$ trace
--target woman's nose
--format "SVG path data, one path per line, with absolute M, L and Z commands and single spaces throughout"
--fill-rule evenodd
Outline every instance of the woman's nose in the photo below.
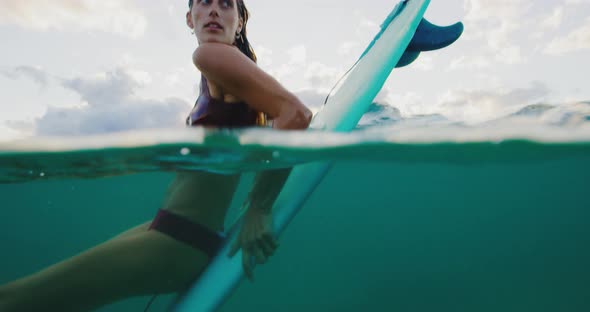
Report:
M 211 8 L 209 15 L 210 16 L 217 16 L 217 17 L 219 16 L 218 12 L 218 8 L 219 4 L 213 4 L 209 7 Z

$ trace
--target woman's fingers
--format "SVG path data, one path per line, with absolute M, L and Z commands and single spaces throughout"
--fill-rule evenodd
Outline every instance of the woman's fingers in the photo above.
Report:
M 253 248 L 253 253 L 255 257 L 257 265 L 258 264 L 263 264 L 266 262 L 267 258 L 261 247 L 259 245 Z
M 242 258 L 242 264 L 246 277 L 252 282 L 254 282 L 253 272 L 251 264 L 251 255 L 248 249 L 243 249 Z
M 268 257 L 272 256 L 275 252 L 275 251 L 278 246 L 277 242 L 276 241 L 271 234 L 265 234 L 261 239 L 259 244 L 261 247 L 265 255 Z
M 236 239 L 233 243 L 231 248 L 228 254 L 228 257 L 232 257 L 238 252 L 241 247 L 241 241 L 238 239 Z
M 274 237 L 268 230 L 266 225 L 262 222 L 252 222 L 243 227 L 238 238 L 233 244 L 228 255 L 233 257 L 242 248 L 242 265 L 246 276 L 250 281 L 254 282 L 253 271 L 255 264 L 262 264 L 267 262 L 268 258 L 274 254 L 279 244 Z
M 275 237 L 271 234 L 267 234 L 265 237 L 266 240 L 268 244 L 270 244 L 273 248 L 274 249 L 278 248 L 279 244 Z
M 255 258 L 257 264 L 262 264 L 266 263 L 269 257 L 273 255 L 277 247 L 276 243 L 270 234 L 266 234 L 254 242 L 249 249 L 248 249 Z
M 259 243 L 260 248 L 264 254 L 267 258 L 271 256 L 274 252 L 274 248 L 264 239 L 261 239 Z

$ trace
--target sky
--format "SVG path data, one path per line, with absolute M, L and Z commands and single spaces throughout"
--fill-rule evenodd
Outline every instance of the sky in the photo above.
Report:
M 185 22 L 188 1 L 123 0 L 0 0 L 0 141 L 39 135 L 89 135 L 147 128 L 182 126 L 197 96 L 200 74 L 192 63 L 191 56 L 198 43 Z M 400 109 L 401 115 L 440 114 L 452 120 L 477 123 L 507 115 L 529 104 L 542 103 L 557 105 L 590 99 L 587 75 L 590 69 L 590 0 L 432 0 L 425 17 L 435 24 L 446 25 L 461 21 L 465 24 L 465 35 L 450 48 L 423 54 L 415 64 L 393 72 L 375 101 Z M 252 16 L 248 25 L 248 36 L 259 58 L 259 65 L 314 110 L 319 107 L 328 91 L 355 61 L 377 32 L 381 23 L 398 1 L 394 0 L 314 0 L 245 0 Z

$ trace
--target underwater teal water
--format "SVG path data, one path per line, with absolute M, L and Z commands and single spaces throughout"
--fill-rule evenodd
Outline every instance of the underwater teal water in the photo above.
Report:
M 220 311 L 386 311 L 590 311 L 590 197 L 588 193 L 590 170 L 590 133 L 588 126 L 564 127 L 473 127 L 459 126 L 423 127 L 412 124 L 396 128 L 360 130 L 350 134 L 277 134 L 267 130 L 209 133 L 194 129 L 155 133 L 149 132 L 113 136 L 32 140 L 0 145 L 0 235 L 2 246 L 0 284 L 22 277 L 80 252 L 154 217 L 176 170 L 251 171 L 311 161 L 333 161 L 335 165 L 281 238 L 281 247 L 269 263 L 256 269 L 256 283 L 244 282 Z M 100 311 L 142 311 L 150 298 L 137 298 L 106 307 Z M 164 311 L 172 296 L 159 297 L 149 311 Z

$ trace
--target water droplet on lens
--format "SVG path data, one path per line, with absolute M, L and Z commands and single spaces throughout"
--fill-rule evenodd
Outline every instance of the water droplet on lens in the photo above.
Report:
M 181 155 L 185 156 L 190 154 L 191 152 L 189 148 L 182 148 L 180 152 L 181 154 Z

